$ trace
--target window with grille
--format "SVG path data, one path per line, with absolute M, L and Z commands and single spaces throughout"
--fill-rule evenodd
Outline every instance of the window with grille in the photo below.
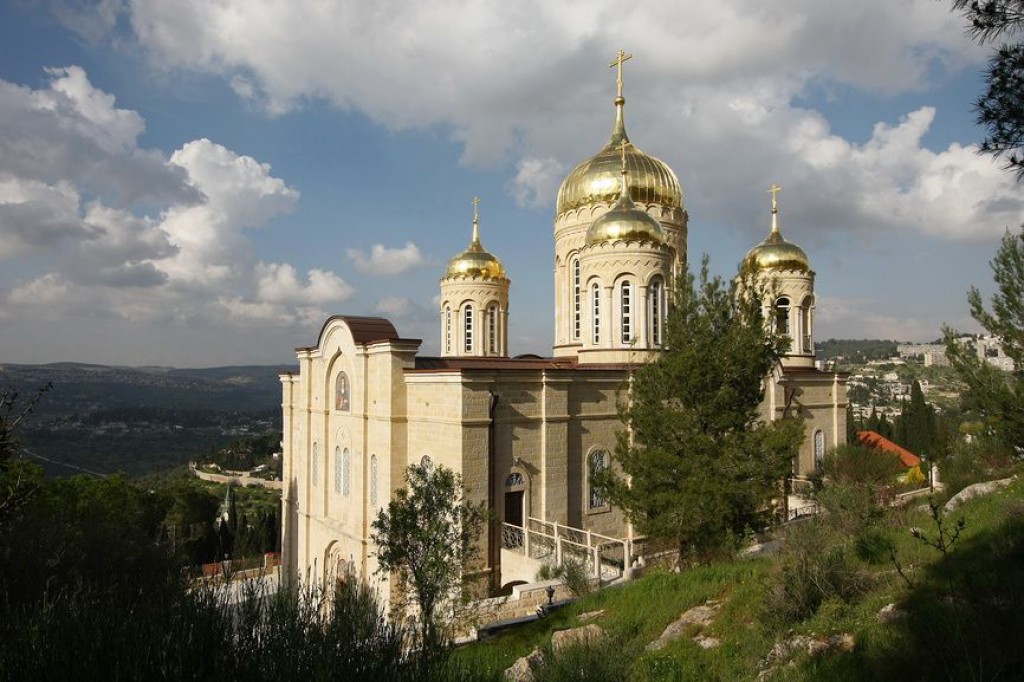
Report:
M 814 436 L 814 464 L 816 469 L 822 470 L 824 466 L 825 446 L 825 438 L 823 430 L 816 430 Z
M 498 334 L 497 330 L 498 324 L 498 309 L 497 305 L 491 305 L 488 310 L 488 351 L 490 355 L 498 355 Z
M 663 306 L 662 302 L 663 290 L 663 286 L 660 279 L 654 279 L 649 287 L 650 307 L 650 344 L 659 347 L 662 343 L 663 315 Z
M 450 306 L 446 306 L 445 311 L 445 353 L 449 355 L 452 351 L 452 312 Z
M 471 305 L 467 305 L 464 310 L 464 341 L 465 339 L 464 349 L 466 353 L 472 353 L 473 349 L 473 329 L 474 325 L 473 312 L 473 308 Z
M 351 457 L 348 449 L 346 448 L 343 453 L 343 475 L 342 484 L 343 488 L 342 493 L 346 498 L 350 495 L 351 485 Z
M 342 493 L 342 460 L 340 447 L 336 447 L 335 451 L 334 472 L 334 489 L 335 493 Z
M 578 257 L 572 260 L 573 282 L 573 340 L 579 340 L 581 332 L 581 284 L 580 263 Z
M 591 453 L 589 457 L 589 469 L 588 473 L 589 495 L 589 509 L 595 509 L 607 506 L 607 502 L 604 496 L 603 489 L 594 483 L 594 477 L 607 467 L 607 453 L 602 450 L 598 450 Z
M 629 345 L 632 341 L 632 286 L 630 281 L 623 281 L 620 286 L 620 316 L 622 343 Z
M 600 287 L 598 283 L 594 283 L 591 288 L 593 317 L 593 343 L 596 344 L 600 343 Z

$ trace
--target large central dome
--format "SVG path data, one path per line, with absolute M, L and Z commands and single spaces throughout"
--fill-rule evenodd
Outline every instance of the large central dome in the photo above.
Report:
M 657 203 L 676 208 L 682 208 L 683 192 L 675 173 L 664 162 L 643 152 L 628 140 L 625 130 L 623 113 L 624 99 L 620 96 L 616 100 L 617 117 L 610 141 L 600 152 L 576 166 L 563 181 L 558 193 L 555 216 L 591 203 L 612 203 L 620 196 L 619 176 L 622 168 L 621 147 L 625 144 L 626 168 L 628 172 L 630 197 L 640 204 Z

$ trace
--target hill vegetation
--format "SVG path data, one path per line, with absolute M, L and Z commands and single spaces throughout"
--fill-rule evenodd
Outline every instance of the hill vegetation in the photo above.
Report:
M 53 385 L 37 406 L 22 434 L 22 447 L 42 465 L 47 476 L 69 476 L 83 472 L 106 474 L 122 472 L 132 476 L 146 475 L 203 458 L 241 436 L 258 435 L 280 427 L 280 373 L 294 368 L 283 366 L 247 366 L 198 369 L 131 368 L 69 363 L 46 365 L 0 365 L 0 386 L 14 386 L 26 391 L 45 385 Z

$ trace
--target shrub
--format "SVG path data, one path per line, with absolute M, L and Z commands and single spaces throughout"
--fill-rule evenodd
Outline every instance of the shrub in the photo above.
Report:
M 606 637 L 566 648 L 556 653 L 548 649 L 540 666 L 533 671 L 533 682 L 620 682 L 630 677 L 630 670 L 638 653 L 635 648 L 614 637 Z
M 848 539 L 839 536 L 819 518 L 789 527 L 783 549 L 775 559 L 771 572 L 771 585 L 766 594 L 765 617 L 787 624 L 801 621 L 815 614 L 820 606 L 829 599 L 847 603 L 867 590 L 868 576 L 855 557 Z

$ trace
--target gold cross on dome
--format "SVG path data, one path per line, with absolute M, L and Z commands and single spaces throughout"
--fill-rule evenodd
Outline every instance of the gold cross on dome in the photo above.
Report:
M 631 59 L 634 55 L 626 53 L 623 49 L 619 49 L 614 60 L 609 65 L 609 67 L 617 67 L 617 96 L 622 97 L 623 82 L 622 77 L 622 66 L 623 62 Z
M 478 206 L 480 202 L 480 197 L 474 196 L 472 200 L 473 205 L 474 209 L 474 222 L 478 222 Z
M 782 187 L 773 182 L 771 186 L 766 193 L 770 193 L 772 196 L 772 207 L 773 211 L 777 210 L 777 194 L 782 188 Z

